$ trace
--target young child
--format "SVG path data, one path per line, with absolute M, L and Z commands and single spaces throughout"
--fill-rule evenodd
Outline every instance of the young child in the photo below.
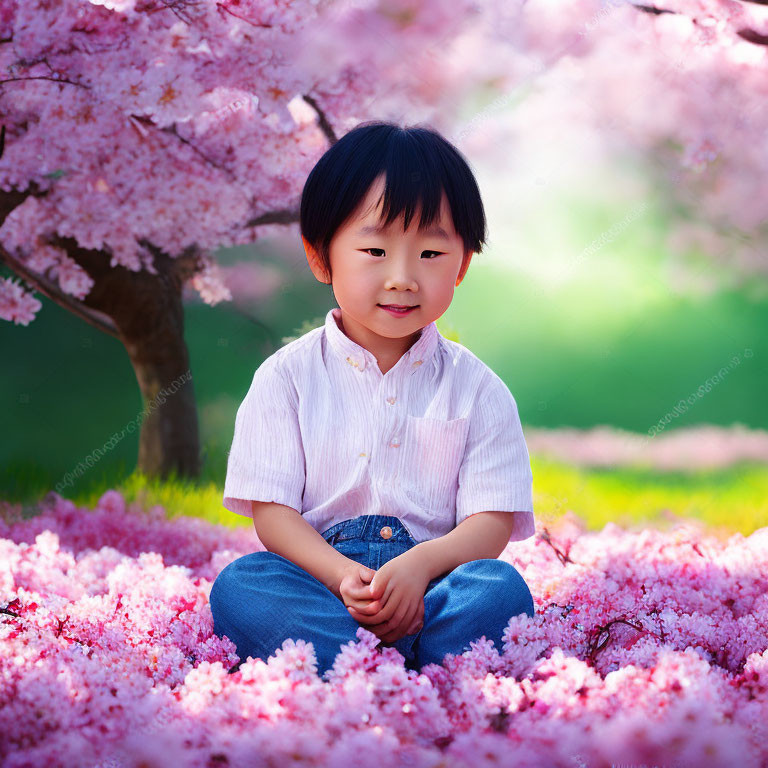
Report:
M 216 635 L 230 637 L 241 659 L 270 656 L 289 637 L 313 642 L 321 675 L 331 667 L 342 643 L 355 640 L 360 625 L 399 650 L 410 670 L 442 661 L 446 653 L 460 654 L 484 634 L 502 652 L 502 634 L 511 616 L 534 613 L 531 591 L 515 567 L 497 558 L 510 540 L 522 540 L 534 534 L 531 468 L 515 400 L 501 378 L 463 345 L 445 339 L 435 327 L 485 240 L 485 215 L 476 180 L 461 153 L 433 129 L 372 121 L 353 128 L 321 157 L 306 181 L 301 200 L 301 232 L 309 265 L 317 280 L 330 285 L 339 306 L 328 311 L 324 324 L 282 347 L 260 364 L 237 414 L 222 503 L 232 512 L 252 517 L 262 549 L 235 560 L 223 569 L 211 587 L 210 602 Z

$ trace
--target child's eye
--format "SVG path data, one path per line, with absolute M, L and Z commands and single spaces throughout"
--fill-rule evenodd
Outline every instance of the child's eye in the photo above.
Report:
M 377 248 L 370 248 L 362 250 L 365 252 L 378 251 L 382 253 L 384 252 L 383 249 Z M 422 254 L 428 253 L 436 255 L 441 255 L 442 252 L 432 251 L 423 251 Z M 434 258 L 433 255 L 430 259 Z M 371 254 L 374 255 L 376 254 Z

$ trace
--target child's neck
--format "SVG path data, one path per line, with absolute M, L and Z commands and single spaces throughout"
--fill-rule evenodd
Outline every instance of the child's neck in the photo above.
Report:
M 334 317 L 340 330 L 353 341 L 370 352 L 377 361 L 379 367 L 383 374 L 395 366 L 400 359 L 420 338 L 423 329 L 419 329 L 414 333 L 406 337 L 394 338 L 383 337 L 376 334 L 347 316 L 345 324 L 343 311 L 339 311 L 334 313 Z

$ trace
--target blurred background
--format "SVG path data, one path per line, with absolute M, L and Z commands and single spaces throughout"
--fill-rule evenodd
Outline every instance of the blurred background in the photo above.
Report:
M 490 243 L 474 260 L 449 309 L 437 324 L 442 334 L 468 347 L 504 379 L 517 402 L 531 456 L 537 521 L 546 523 L 570 511 L 594 529 L 609 523 L 666 526 L 679 517 L 694 518 L 726 535 L 737 531 L 745 535 L 768 523 L 768 340 L 768 285 L 765 250 L 756 239 L 748 258 L 737 259 L 720 228 L 703 226 L 704 210 L 695 185 L 728 156 L 727 130 L 712 152 L 702 142 L 700 124 L 689 148 L 672 144 L 638 138 L 638 122 L 664 88 L 646 71 L 622 97 L 620 72 L 595 74 L 608 49 L 563 58 L 558 67 L 535 66 L 500 98 L 478 87 L 462 102 L 450 127 L 428 119 L 456 144 L 475 170 L 488 215 Z M 296 223 L 272 229 L 255 243 L 219 248 L 214 254 L 233 299 L 209 305 L 188 285 L 184 290 L 184 323 L 198 408 L 202 461 L 200 478 L 157 481 L 136 471 L 139 433 L 128 434 L 62 493 L 80 504 L 92 505 L 106 488 L 118 488 L 128 497 L 165 505 L 168 515 L 193 514 L 228 525 L 249 524 L 220 506 L 236 411 L 260 362 L 285 343 L 319 325 L 335 302 L 331 289 L 311 276 Z M 29 512 L 76 464 L 142 411 L 143 402 L 125 347 L 40 294 L 41 310 L 27 327 L 0 322 L 4 374 L 0 378 L 0 498 L 19 503 Z M 420 113 L 402 112 L 402 123 L 417 123 Z

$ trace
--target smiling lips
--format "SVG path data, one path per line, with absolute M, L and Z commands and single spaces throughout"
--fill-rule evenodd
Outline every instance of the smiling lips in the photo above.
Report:
M 420 305 L 380 305 L 379 306 L 387 311 L 391 314 L 396 315 L 403 315 L 407 314 L 414 309 Z

